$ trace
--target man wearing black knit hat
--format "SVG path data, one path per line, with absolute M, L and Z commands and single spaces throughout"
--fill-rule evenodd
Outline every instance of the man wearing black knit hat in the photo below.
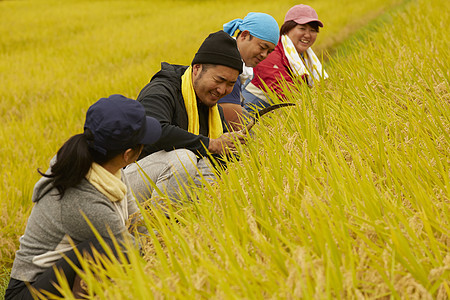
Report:
M 147 115 L 155 118 L 161 123 L 162 131 L 160 140 L 152 145 L 146 145 L 137 164 L 129 165 L 125 171 L 134 192 L 141 202 L 152 197 L 166 197 L 177 202 L 181 193 L 185 192 L 189 184 L 200 185 L 202 178 L 212 182 L 215 178 L 214 171 L 208 158 L 208 154 L 219 156 L 228 154 L 234 151 L 236 143 L 245 143 L 245 136 L 238 132 L 228 132 L 221 107 L 216 104 L 218 100 L 231 92 L 238 76 L 242 71 L 242 61 L 235 40 L 222 30 L 209 35 L 204 41 L 195 55 L 191 66 L 184 66 L 162 63 L 160 71 L 153 76 L 149 84 L 144 87 L 137 98 L 145 107 Z M 140 167 L 145 172 L 147 176 L 140 175 Z M 151 179 L 152 183 L 147 182 L 147 178 Z

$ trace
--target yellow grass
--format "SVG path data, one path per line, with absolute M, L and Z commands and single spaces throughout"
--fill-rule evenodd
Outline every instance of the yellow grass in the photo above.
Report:
M 162 233 L 148 244 L 145 272 L 137 267 L 132 276 L 148 292 L 156 296 L 228 297 L 335 298 L 382 297 L 443 298 L 449 295 L 449 136 L 448 34 L 444 29 L 448 21 L 448 4 L 435 0 L 430 2 L 409 2 L 401 7 L 402 14 L 386 18 L 387 25 L 379 25 L 361 35 L 371 37 L 353 42 L 327 65 L 331 78 L 326 85 L 291 96 L 299 109 L 280 112 L 281 118 L 266 118 L 256 129 L 256 138 L 243 152 L 241 162 L 234 164 L 218 186 L 198 192 L 199 204 L 185 207 L 178 215 L 180 223 L 166 223 L 163 218 L 149 219 L 149 225 Z M 38 177 L 36 167 L 44 168 L 59 146 L 70 136 L 81 131 L 86 108 L 99 98 L 115 92 L 134 98 L 163 61 L 187 65 L 206 34 L 221 28 L 221 24 L 252 11 L 270 12 L 281 25 L 284 14 L 293 3 L 289 1 L 266 2 L 170 1 L 164 2 L 128 1 L 2 1 L 0 5 L 0 57 L 1 173 L 0 257 L 6 277 L 29 211 L 32 188 Z M 399 1 L 332 2 L 323 0 L 312 2 L 326 26 L 320 33 L 315 50 L 333 49 L 359 27 Z M 133 282 L 114 286 L 98 286 L 110 293 L 133 293 Z
M 81 131 L 85 112 L 88 106 L 99 98 L 115 93 L 119 93 L 135 98 L 140 90 L 158 69 L 161 61 L 183 64 L 189 64 L 201 41 L 211 32 L 221 29 L 222 24 L 234 18 L 243 17 L 250 11 L 270 12 L 281 25 L 285 12 L 294 4 L 289 1 L 247 1 L 243 3 L 236 1 L 188 2 L 176 1 L 19 1 L 1 1 L 0 6 L 0 115 L 3 123 L 0 133 L 1 153 L 1 179 L 0 201 L 2 212 L 0 238 L 3 246 L 0 255 L 0 260 L 9 265 L 17 245 L 17 237 L 23 231 L 33 185 L 38 180 L 37 168 L 45 168 L 57 149 L 68 137 Z M 373 13 L 399 1 L 369 1 L 363 5 L 347 1 L 340 2 L 347 8 L 339 14 L 327 9 L 328 1 L 316 1 L 317 11 L 327 26 L 322 32 L 317 44 L 332 39 L 343 40 L 357 25 L 365 22 Z

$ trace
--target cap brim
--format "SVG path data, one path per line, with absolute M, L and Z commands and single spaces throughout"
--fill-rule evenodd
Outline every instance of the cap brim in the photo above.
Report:
M 147 145 L 152 144 L 158 141 L 161 135 L 162 130 L 160 122 L 154 118 L 146 116 L 146 131 L 144 136 L 141 141 L 141 143 Z
M 318 22 L 320 27 L 324 27 L 322 22 L 320 20 L 312 18 L 303 17 L 303 18 L 294 19 L 293 21 L 296 22 L 296 23 L 301 25 L 306 24 L 312 22 Z

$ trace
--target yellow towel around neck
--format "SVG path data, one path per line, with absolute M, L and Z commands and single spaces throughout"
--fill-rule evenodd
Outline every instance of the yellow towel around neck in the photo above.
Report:
M 192 66 L 189 66 L 181 78 L 182 80 L 182 94 L 184 101 L 188 117 L 188 132 L 198 135 L 199 133 L 199 119 L 197 105 L 197 101 L 193 85 L 192 78 Z M 219 137 L 223 134 L 223 129 L 222 122 L 218 108 L 217 103 L 215 105 L 209 108 L 208 124 L 209 128 L 209 138 L 215 139 Z
M 125 197 L 127 190 L 126 184 L 122 182 L 121 178 L 121 174 L 120 170 L 115 174 L 111 173 L 98 164 L 94 162 L 91 167 L 86 176 L 86 179 L 99 191 L 103 194 L 109 199 L 113 202 L 120 201 Z

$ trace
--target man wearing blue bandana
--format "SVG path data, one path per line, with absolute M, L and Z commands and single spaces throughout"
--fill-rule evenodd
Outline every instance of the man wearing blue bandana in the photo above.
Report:
M 275 19 L 268 14 L 262 13 L 251 12 L 243 19 L 235 19 L 223 25 L 223 30 L 233 37 L 237 31 L 236 39 L 237 45 L 244 65 L 243 72 L 239 77 L 231 93 L 218 101 L 223 110 L 225 118 L 229 126 L 230 130 L 239 130 L 243 128 L 242 119 L 244 111 L 242 105 L 243 101 L 242 96 L 242 91 L 247 83 L 251 81 L 253 77 L 253 68 L 268 56 L 275 48 L 279 39 L 279 28 Z

